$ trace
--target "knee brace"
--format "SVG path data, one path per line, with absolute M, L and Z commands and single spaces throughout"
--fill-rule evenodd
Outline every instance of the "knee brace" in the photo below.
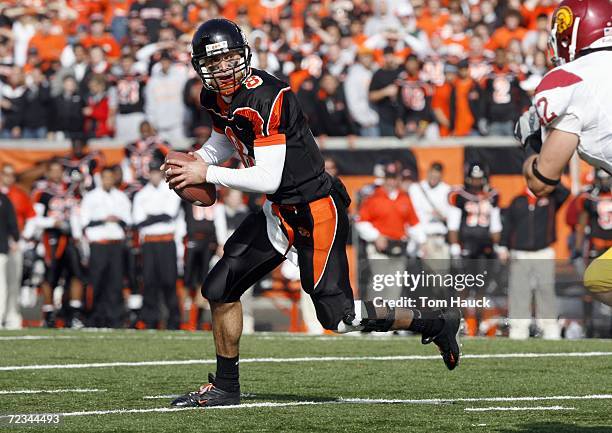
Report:
M 355 316 L 345 317 L 338 326 L 337 332 L 342 333 L 356 331 L 373 332 L 385 332 L 389 331 L 395 320 L 395 309 L 385 306 L 385 312 L 382 317 L 378 317 L 372 301 L 355 301 Z

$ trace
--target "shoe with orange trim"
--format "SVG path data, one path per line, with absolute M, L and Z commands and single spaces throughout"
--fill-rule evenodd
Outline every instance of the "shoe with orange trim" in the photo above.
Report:
M 441 309 L 439 318 L 444 320 L 444 325 L 442 329 L 438 334 L 432 336 L 422 335 L 422 344 L 428 344 L 433 342 L 439 349 L 445 364 L 450 371 L 454 369 L 458 366 L 461 353 L 461 345 L 459 339 L 461 320 L 461 310 L 458 308 Z
M 190 392 L 177 398 L 171 402 L 171 405 L 177 407 L 206 407 L 219 406 L 240 405 L 240 391 L 232 392 L 228 392 L 217 388 L 214 384 L 215 377 L 211 372 L 208 376 L 209 383 L 201 386 L 198 391 Z

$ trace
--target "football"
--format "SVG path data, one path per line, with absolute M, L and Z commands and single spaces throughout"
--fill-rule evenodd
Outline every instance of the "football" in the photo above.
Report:
M 216 202 L 216 189 L 215 185 L 208 183 L 203 183 L 201 184 L 188 186 L 182 189 L 174 189 L 175 192 L 183 199 L 197 206 L 201 206 L 203 207 L 210 206 Z M 173 159 L 188 161 L 194 161 L 196 158 L 186 153 L 177 151 L 170 151 L 166 156 L 166 161 Z

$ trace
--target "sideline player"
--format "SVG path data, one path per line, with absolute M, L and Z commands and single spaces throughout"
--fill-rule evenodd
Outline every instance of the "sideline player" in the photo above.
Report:
M 287 85 L 265 72 L 250 67 L 251 51 L 240 28 L 228 19 L 213 19 L 202 24 L 194 34 L 192 64 L 205 85 L 201 94 L 202 106 L 211 113 L 214 130 L 209 140 L 195 154 L 199 158 L 191 163 L 171 159 L 163 168 L 172 187 L 180 189 L 188 185 L 207 182 L 247 192 L 265 193 L 268 197 L 262 210 L 247 217 L 225 244 L 223 256 L 206 277 L 202 292 L 211 304 L 218 373 L 209 376 L 210 383 L 173 401 L 173 406 L 209 406 L 239 404 L 240 400 L 239 371 L 239 341 L 242 329 L 241 295 L 252 285 L 287 258 L 299 265 L 302 287 L 312 298 L 319 321 L 327 329 L 342 333 L 352 331 L 388 331 L 394 329 L 406 329 L 423 334 L 423 344 L 433 342 L 437 345 L 448 368 L 453 370 L 459 361 L 460 351 L 457 336 L 460 324 L 459 309 L 438 310 L 431 312 L 402 308 L 375 308 L 370 301 L 356 309 L 349 280 L 346 247 L 348 228 L 347 209 L 350 199 L 343 185 L 325 172 L 324 161 L 295 96 Z M 217 166 L 236 153 L 246 168 L 232 169 Z
M 523 169 L 530 190 L 539 197 L 550 194 L 558 183 L 575 150 L 583 160 L 612 174 L 612 101 L 612 82 L 609 78 L 609 72 L 612 68 L 612 3 L 608 0 L 563 0 L 554 12 L 549 44 L 553 54 L 553 62 L 557 67 L 546 74 L 536 89 L 533 106 L 521 116 L 515 128 L 515 135 L 524 146 L 531 146 L 539 153 L 526 159 Z M 599 301 L 612 306 L 612 248 L 590 264 L 584 275 L 584 285 Z

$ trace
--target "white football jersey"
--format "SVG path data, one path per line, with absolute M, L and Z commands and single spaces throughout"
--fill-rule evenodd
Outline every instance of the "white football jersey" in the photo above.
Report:
M 544 139 L 550 129 L 556 129 L 576 134 L 580 137 L 578 152 L 580 157 L 592 165 L 612 173 L 612 51 L 602 51 L 589 54 L 552 70 L 545 75 L 537 88 L 534 103 L 543 128 Z

